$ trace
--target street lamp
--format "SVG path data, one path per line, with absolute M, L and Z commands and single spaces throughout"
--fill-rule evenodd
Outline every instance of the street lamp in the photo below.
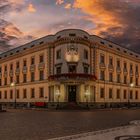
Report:
M 89 108 L 88 105 L 88 98 L 90 94 L 88 89 L 87 91 L 86 89 L 85 93 L 86 103 L 87 108 Z
M 17 83 L 13 82 L 9 85 L 12 87 L 14 87 L 14 91 L 15 95 L 14 98 L 15 96 L 14 101 L 14 107 L 16 110 L 16 84 Z
M 60 93 L 59 89 L 57 89 L 55 95 L 56 93 L 57 99 L 57 104 L 56 109 L 60 108 L 59 107 L 59 103 Z
M 134 83 L 130 83 L 129 86 L 128 99 L 128 108 L 130 108 L 130 88 L 133 88 L 134 87 Z

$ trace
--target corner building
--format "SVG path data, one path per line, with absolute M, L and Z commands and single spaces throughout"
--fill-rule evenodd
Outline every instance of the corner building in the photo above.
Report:
M 0 54 L 0 104 L 3 104 L 7 106 L 14 106 L 15 102 L 17 106 L 28 107 L 37 105 L 42 106 L 44 102 L 49 108 L 54 108 L 58 105 L 64 107 L 72 103 L 78 106 L 83 106 L 87 105 L 92 108 L 117 107 L 121 107 L 130 105 L 133 106 L 140 106 L 140 80 L 139 76 L 140 62 L 140 55 L 122 47 L 112 42 L 110 42 L 94 35 L 90 35 L 85 31 L 77 29 L 67 29 L 56 33 L 55 35 L 49 35 L 24 45 Z M 11 83 L 14 83 L 13 87 Z

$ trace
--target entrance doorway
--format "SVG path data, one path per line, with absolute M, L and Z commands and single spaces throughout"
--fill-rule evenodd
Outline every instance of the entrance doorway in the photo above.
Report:
M 76 102 L 76 93 L 77 87 L 74 85 L 69 85 L 68 88 L 68 102 Z

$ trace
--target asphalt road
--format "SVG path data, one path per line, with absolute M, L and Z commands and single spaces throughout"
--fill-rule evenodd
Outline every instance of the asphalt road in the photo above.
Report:
M 76 134 L 83 132 L 87 132 L 97 130 L 105 129 L 123 125 L 128 124 L 129 121 L 136 120 L 140 120 L 140 110 L 123 110 L 93 111 L 46 111 L 24 110 L 9 110 L 8 112 L 4 113 L 0 113 L 0 140 L 46 140 L 50 138 L 58 137 L 67 135 Z

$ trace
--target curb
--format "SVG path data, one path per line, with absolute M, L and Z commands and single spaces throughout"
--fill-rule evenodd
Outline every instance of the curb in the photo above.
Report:
M 140 127 L 140 120 L 137 120 L 129 122 L 129 125 L 117 127 L 104 130 L 94 131 L 85 133 L 77 134 L 69 136 L 66 136 L 57 138 L 47 139 L 50 140 L 70 140 L 74 139 L 81 138 L 89 136 L 93 136 L 106 133 L 119 130 L 124 129 L 130 128 L 130 127 L 134 126 L 138 126 L 139 125 Z

